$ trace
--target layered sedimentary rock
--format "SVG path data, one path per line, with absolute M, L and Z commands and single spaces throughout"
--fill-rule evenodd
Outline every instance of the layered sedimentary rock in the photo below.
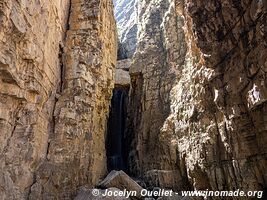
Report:
M 46 1 L 4 1 L 0 1 L 0 111 L 0 199 L 23 199 L 27 197 L 31 186 L 34 180 L 34 173 L 46 157 L 49 133 L 52 133 L 53 115 L 53 109 L 55 102 L 56 93 L 60 91 L 61 77 L 61 50 L 60 46 L 63 42 L 64 35 L 66 28 L 69 4 L 68 1 L 56 1 L 47 3 Z
M 215 2 L 209 1 L 205 2 L 197 1 L 187 1 L 185 7 L 192 20 L 195 40 L 199 48 L 202 59 L 188 74 L 193 82 L 185 87 L 185 79 L 181 80 L 174 95 L 172 114 L 166 124 L 170 123 L 170 127 L 174 128 L 176 133 L 180 155 L 184 160 L 190 178 L 196 188 L 203 188 L 207 187 L 220 190 L 238 188 L 246 190 L 262 190 L 267 188 L 266 157 L 267 149 L 265 144 L 267 139 L 266 124 L 266 89 L 267 84 L 265 76 L 267 64 L 266 32 L 267 20 L 266 22 L 267 4 L 263 1 L 227 1 Z M 186 100 L 188 104 L 180 104 Z M 209 178 L 204 181 L 203 176 Z M 174 119 L 179 116 L 178 121 Z M 180 89 L 182 85 L 184 90 Z
M 54 134 L 51 135 L 47 158 L 46 162 L 38 170 L 36 183 L 32 188 L 32 199 L 41 198 L 57 198 L 61 199 L 68 198 L 73 195 L 77 186 L 84 185 L 94 186 L 106 173 L 106 160 L 105 141 L 106 127 L 110 101 L 114 84 L 114 70 L 116 59 L 116 32 L 115 21 L 113 19 L 112 1 L 104 1 L 97 0 L 93 1 L 73 1 L 70 12 L 69 30 L 67 32 L 66 44 L 64 58 L 65 63 L 63 91 L 59 97 L 55 107 L 54 117 L 55 119 Z M 47 176 L 52 178 L 47 180 Z
M 140 0 L 139 9 L 138 46 L 130 71 L 132 80 L 132 86 L 130 98 L 130 119 L 128 131 L 133 140 L 131 154 L 129 158 L 132 172 L 141 175 L 146 174 L 148 170 L 158 169 L 170 171 L 178 170 L 183 183 L 189 182 L 187 188 L 222 190 L 229 190 L 237 188 L 248 190 L 261 190 L 266 189 L 266 137 L 266 69 L 267 65 L 266 32 L 266 2 L 262 1 L 173 1 L 154 0 L 149 2 Z M 184 187 L 182 183 L 177 189 Z
M 116 1 L 115 10 L 118 22 L 121 50 L 119 59 L 131 58 L 137 48 L 133 60 L 122 60 L 118 63 L 116 76 L 114 76 L 116 63 L 117 39 L 111 1 L 93 0 L 28 1 L 2 0 L 0 6 L 0 199 L 71 199 L 76 195 L 78 186 L 86 185 L 93 188 L 107 172 L 106 143 L 107 119 L 115 80 L 118 95 L 114 95 L 119 109 L 111 109 L 111 113 L 119 113 L 121 126 L 119 132 L 125 143 L 120 140 L 111 144 L 111 149 L 118 144 L 124 147 L 118 151 L 132 174 L 141 176 L 150 187 L 158 186 L 177 190 L 186 189 L 234 190 L 238 188 L 244 190 L 266 190 L 266 181 L 267 103 L 266 74 L 267 68 L 266 19 L 267 1 L 237 0 L 204 1 L 198 0 L 126 0 Z M 128 68 L 130 64 L 131 84 L 129 106 L 125 109 L 129 84 Z M 124 132 L 125 112 L 128 112 L 126 135 Z M 115 114 L 114 121 L 118 120 Z
M 138 1 L 136 0 L 113 0 L 114 4 L 114 8 L 115 16 L 117 23 L 119 42 L 119 47 L 118 58 L 121 59 L 132 58 L 133 55 L 136 49 L 137 39 L 137 22 L 138 6 L 137 8 Z
M 1 130 L 0 139 L 0 199 L 69 199 L 75 194 L 77 187 L 84 184 L 91 185 L 95 184 L 106 172 L 105 136 L 108 111 L 114 83 L 114 71 L 117 51 L 116 30 L 111 1 L 93 0 L 72 0 L 70 4 L 69 0 L 53 1 L 4 1 L 0 1 L 0 126 Z
M 131 82 L 129 113 L 129 120 L 128 133 L 134 142 L 132 144 L 132 151 L 129 156 L 131 171 L 138 175 L 142 175 L 147 171 L 156 169 L 175 170 L 170 164 L 159 160 L 162 159 L 160 152 L 162 144 L 160 142 L 160 131 L 164 123 L 170 112 L 170 92 L 177 79 L 176 70 L 177 72 L 184 61 L 186 52 L 185 34 L 182 29 L 184 19 L 176 17 L 174 5 L 170 5 L 170 1 L 149 1 L 151 2 L 140 1 L 138 5 L 139 13 L 138 41 L 136 54 L 133 59 L 133 63 L 130 68 Z M 171 156 L 176 157 L 176 152 L 172 155 L 166 155 L 167 159 Z

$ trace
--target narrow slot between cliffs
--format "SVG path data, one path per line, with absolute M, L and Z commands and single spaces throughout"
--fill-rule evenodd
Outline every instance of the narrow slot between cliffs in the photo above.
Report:
M 122 170 L 127 171 L 127 162 L 128 156 L 127 142 L 127 136 L 125 133 L 127 113 L 127 107 L 128 95 L 129 87 L 115 87 L 113 91 L 113 95 L 111 103 L 110 114 L 109 116 L 108 127 L 106 144 L 107 158 L 107 165 L 109 171 L 114 170 Z

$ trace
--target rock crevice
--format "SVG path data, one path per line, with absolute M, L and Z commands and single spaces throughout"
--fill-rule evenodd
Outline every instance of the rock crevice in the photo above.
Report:
M 114 0 L 115 11 L 111 0 L 83 0 L 33 1 L 1 0 L 0 5 L 0 192 L 0 199 L 73 199 L 81 186 L 92 188 L 108 174 L 107 157 L 120 155 L 122 150 L 111 152 L 121 145 L 126 146 L 123 160 L 129 174 L 143 179 L 147 188 L 160 187 L 179 191 L 192 189 L 201 190 L 266 190 L 266 154 L 267 130 L 266 126 L 267 70 L 267 35 L 267 1 L 205 0 Z M 111 116 L 110 121 L 123 123 L 118 136 L 124 139 L 109 145 L 109 132 L 108 115 L 115 110 L 111 106 L 113 95 L 120 107 L 119 115 Z M 81 197 L 88 195 L 88 190 L 80 192 Z M 109 185 L 116 188 L 123 189 L 120 185 Z M 114 16 L 120 29 L 117 32 Z M 123 177 L 133 183 L 124 173 Z

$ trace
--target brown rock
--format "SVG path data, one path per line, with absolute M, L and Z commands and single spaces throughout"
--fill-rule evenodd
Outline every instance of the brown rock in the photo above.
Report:
M 37 179 L 34 185 L 35 191 L 31 192 L 31 199 L 42 198 L 70 199 L 80 185 L 87 185 L 93 187 L 106 173 L 106 164 L 105 137 L 107 120 L 114 82 L 114 70 L 115 72 L 117 46 L 115 21 L 113 17 L 113 7 L 111 1 L 94 0 L 90 1 L 83 1 L 72 1 L 70 17 L 70 28 L 66 34 L 66 44 L 64 50 L 64 81 L 61 94 L 55 106 L 54 117 L 54 126 L 53 133 L 50 140 L 47 159 L 40 167 L 36 175 Z M 51 177 L 47 182 L 47 175 Z M 48 172 L 43 174 L 43 170 Z M 39 197 L 41 189 L 41 197 Z
M 116 29 L 113 14 L 113 8 L 111 0 L 107 1 L 99 0 L 73 0 L 70 7 L 70 0 L 50 1 L 43 0 L 37 1 L 31 1 L 1 0 L 0 5 L 0 128 L 0 199 L 71 199 L 78 186 L 87 184 L 92 186 L 98 182 L 106 172 L 105 133 L 108 111 L 114 83 L 114 74 L 117 55 Z
M 122 171 L 116 171 L 114 170 L 109 173 L 109 174 L 99 185 L 99 187 L 104 188 L 109 188 L 113 187 L 118 188 L 122 190 L 126 189 L 128 191 L 136 191 L 137 193 L 137 197 L 141 197 L 141 191 L 143 188 L 139 185 L 124 172 Z
M 130 166 L 132 173 L 142 176 L 151 170 L 178 170 L 182 179 L 188 188 L 218 190 L 241 188 L 245 190 L 266 190 L 266 153 L 267 149 L 265 144 L 267 139 L 266 128 L 266 100 L 267 96 L 266 75 L 267 52 L 266 43 L 266 19 L 267 7 L 265 1 L 217 1 L 187 0 L 183 1 L 175 0 L 168 1 L 160 0 L 153 0 L 148 4 L 144 1 L 140 1 L 138 9 L 140 14 L 138 25 L 138 45 L 130 68 L 131 82 L 129 113 L 128 133 L 133 139 L 131 144 L 133 147 L 129 157 Z
M 49 138 L 53 128 L 53 109 L 56 101 L 55 96 L 60 89 L 61 79 L 61 45 L 64 41 L 64 36 L 67 26 L 67 21 L 69 5 L 68 0 L 62 0 L 60 5 L 57 1 L 49 2 L 43 0 L 39 1 L 27 1 L 1 0 L 0 5 L 0 115 L 0 199 L 27 199 L 32 184 L 35 178 L 35 172 L 46 157 Z

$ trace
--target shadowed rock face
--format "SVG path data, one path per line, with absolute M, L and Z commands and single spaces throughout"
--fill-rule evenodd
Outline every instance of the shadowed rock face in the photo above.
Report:
M 266 100 L 267 82 L 265 77 L 267 64 L 266 32 L 267 20 L 266 22 L 267 4 L 263 1 L 222 1 L 215 3 L 211 1 L 204 2 L 198 1 L 186 1 L 186 8 L 192 20 L 196 43 L 203 56 L 203 66 L 198 70 L 199 74 L 194 76 L 195 87 L 199 82 L 203 81 L 201 90 L 187 100 L 193 104 L 191 115 L 182 119 L 191 119 L 191 124 L 187 123 L 190 131 L 196 137 L 191 145 L 192 150 L 186 150 L 182 139 L 189 139 L 185 131 L 176 125 L 179 141 L 180 151 L 185 158 L 186 165 L 191 168 L 190 177 L 200 177 L 196 179 L 197 187 L 208 185 L 212 188 L 224 189 L 229 188 L 241 188 L 253 190 L 266 189 L 267 182 L 266 163 L 266 157 L 267 149 L 265 144 L 267 139 L 266 128 Z M 209 178 L 204 185 L 200 178 L 202 173 Z M 186 158 L 193 154 L 194 150 L 197 162 Z M 183 108 L 178 109 L 175 113 L 180 112 Z M 198 169 L 191 167 L 199 165 Z M 198 145 L 195 141 L 201 141 Z
M 130 98 L 129 126 L 129 134 L 133 139 L 133 149 L 129 161 L 133 173 L 141 175 L 150 170 L 158 169 L 171 171 L 178 169 L 181 177 L 196 189 L 217 189 L 221 190 L 239 188 L 246 190 L 261 190 L 266 189 L 266 150 L 266 100 L 267 82 L 265 77 L 267 64 L 266 33 L 266 1 L 202 1 L 156 0 L 148 1 L 139 1 L 138 42 L 137 48 L 130 71 L 132 83 Z

